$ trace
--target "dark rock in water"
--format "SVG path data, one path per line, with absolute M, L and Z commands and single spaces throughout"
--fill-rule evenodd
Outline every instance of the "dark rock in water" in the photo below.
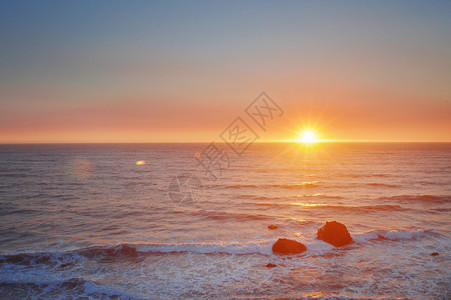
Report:
M 265 266 L 268 268 L 272 268 L 278 266 L 275 264 L 269 263 Z
M 275 225 L 273 225 L 272 224 L 268 226 L 268 229 L 276 229 L 279 227 Z
M 75 265 L 73 263 L 69 262 L 70 263 L 65 263 L 60 265 L 60 268 L 64 268 Z
M 336 247 L 344 246 L 353 242 L 353 241 L 345 225 L 335 221 L 330 222 L 326 222 L 326 224 L 317 231 L 317 239 L 322 240 Z
M 302 253 L 300 252 L 306 251 L 306 247 L 302 244 L 296 241 L 291 240 L 282 238 L 279 238 L 273 246 L 272 249 L 273 253 L 278 254 L 293 254 Z
M 429 254 L 432 256 L 437 256 L 440 254 L 436 252 Z

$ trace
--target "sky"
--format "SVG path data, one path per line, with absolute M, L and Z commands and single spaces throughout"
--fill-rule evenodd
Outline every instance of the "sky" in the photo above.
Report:
M 209 142 L 215 140 L 237 116 L 245 116 L 245 108 L 264 90 L 284 111 L 283 115 L 271 121 L 266 131 L 258 131 L 261 141 L 291 140 L 306 128 L 313 128 L 323 140 L 350 141 L 412 141 L 451 142 L 451 1 L 16 1 L 2 0 L 0 4 L 0 143 L 159 142 Z

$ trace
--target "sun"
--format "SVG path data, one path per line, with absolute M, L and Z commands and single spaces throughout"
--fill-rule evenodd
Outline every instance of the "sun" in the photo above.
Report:
M 311 130 L 305 130 L 300 134 L 298 139 L 298 143 L 302 143 L 307 144 L 316 143 L 317 141 L 317 139 L 315 134 L 316 133 Z

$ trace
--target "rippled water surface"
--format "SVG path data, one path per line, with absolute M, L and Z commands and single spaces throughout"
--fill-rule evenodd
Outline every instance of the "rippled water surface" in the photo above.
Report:
M 229 156 L 229 166 L 225 165 L 215 180 L 195 160 L 208 144 L 22 145 L 0 145 L 0 298 L 119 297 L 124 299 L 309 297 L 443 299 L 451 298 L 451 144 L 322 144 L 310 147 L 288 144 L 255 144 L 239 157 L 223 145 Z M 356 243 L 337 249 L 315 238 L 317 229 L 333 219 L 346 225 Z M 195 195 L 195 202 L 183 201 L 176 205 L 168 193 L 171 180 L 183 173 L 201 180 L 203 189 L 192 190 L 192 185 L 176 193 Z M 272 244 L 280 237 L 294 239 L 306 245 L 308 251 L 298 256 L 280 257 L 271 253 Z M 267 263 L 277 264 L 275 268 L 265 268 Z M 277 229 L 267 229 L 272 223 Z

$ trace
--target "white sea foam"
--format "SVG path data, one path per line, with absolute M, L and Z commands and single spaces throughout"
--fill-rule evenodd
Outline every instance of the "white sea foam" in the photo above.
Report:
M 258 241 L 242 243 L 242 242 L 207 243 L 189 243 L 167 244 L 145 244 L 137 245 L 136 249 L 141 252 L 191 252 L 207 254 L 212 253 L 244 254 L 252 254 L 257 253 L 265 255 L 270 255 L 272 252 L 271 248 L 274 241 L 270 240 Z

